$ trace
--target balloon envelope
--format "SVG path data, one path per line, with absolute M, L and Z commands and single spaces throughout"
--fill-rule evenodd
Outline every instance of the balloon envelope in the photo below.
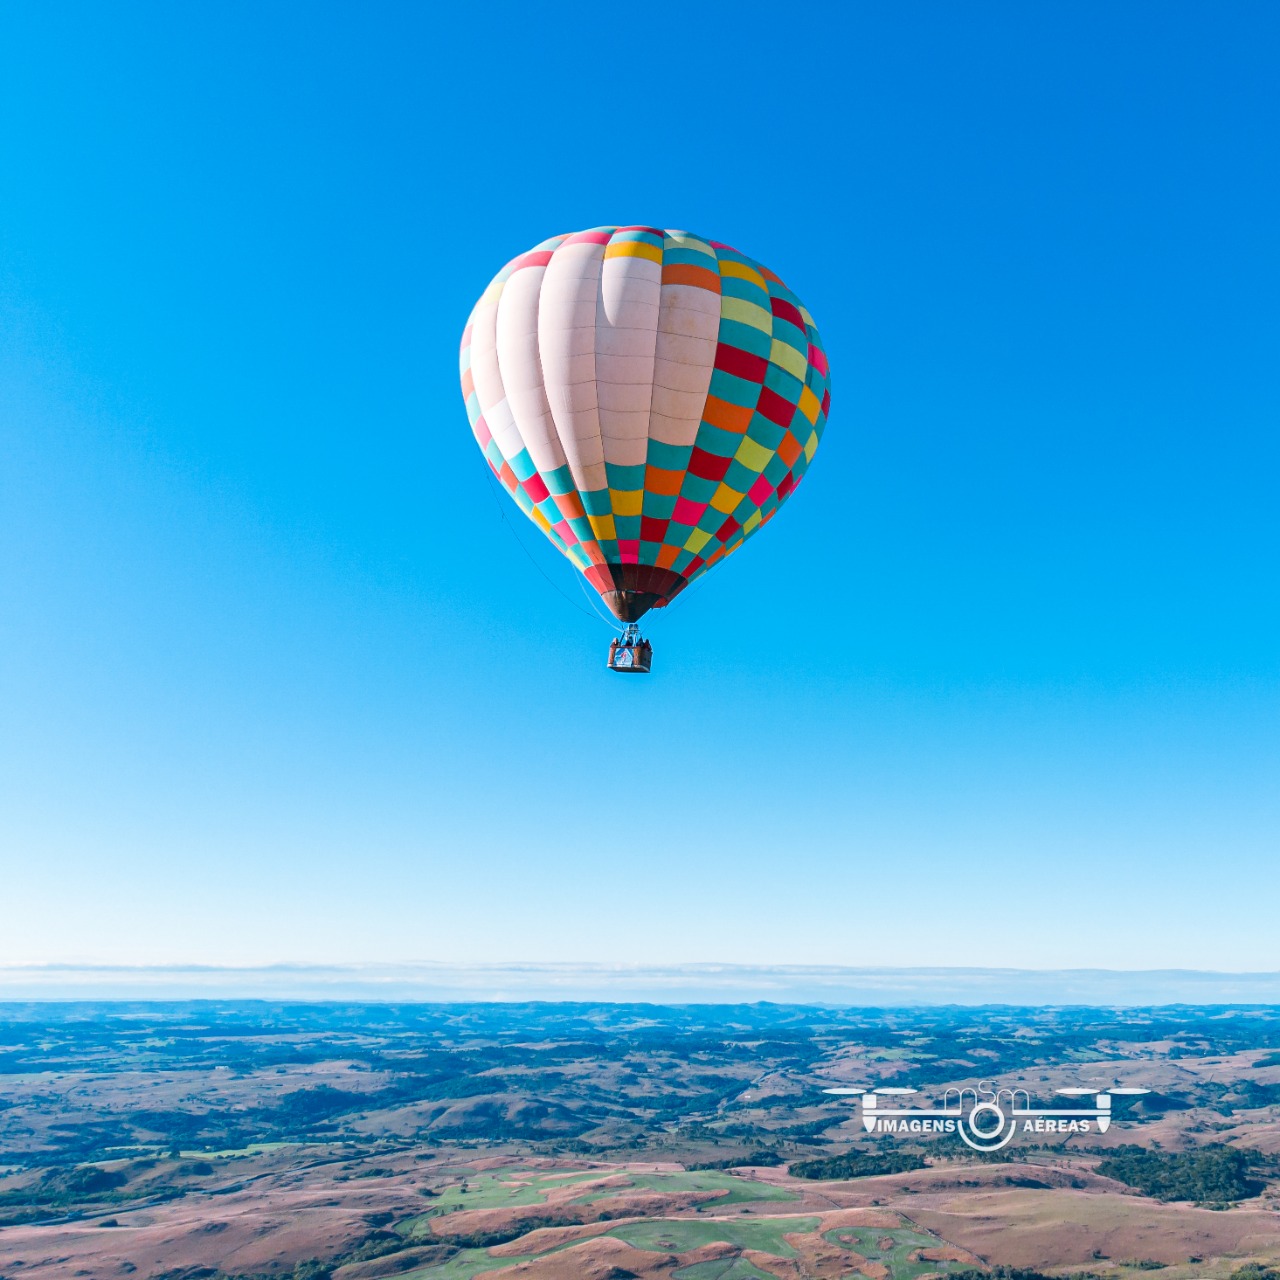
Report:
M 650 608 L 662 606 L 766 524 L 799 483 L 820 442 L 829 408 L 828 362 L 812 318 L 794 294 L 769 270 L 728 246 L 685 232 L 643 227 L 604 228 L 553 237 L 512 261 L 496 276 L 472 311 L 461 344 L 462 386 L 474 434 L 491 468 L 520 507 L 586 577 L 618 618 L 634 622 Z

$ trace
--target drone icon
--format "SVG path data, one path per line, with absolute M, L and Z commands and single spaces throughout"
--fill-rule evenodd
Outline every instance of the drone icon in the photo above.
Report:
M 970 1148 L 980 1152 L 997 1151 L 1006 1146 L 1020 1126 L 1027 1133 L 1067 1134 L 1085 1131 L 1094 1123 L 1099 1133 L 1106 1133 L 1113 1120 L 1112 1098 L 1144 1095 L 1151 1091 L 1143 1088 L 1115 1087 L 1099 1091 L 1087 1088 L 1062 1088 L 1056 1094 L 1072 1098 L 1094 1097 L 1094 1107 L 1046 1108 L 1032 1106 L 1029 1093 L 1023 1088 L 997 1087 L 993 1081 L 983 1080 L 975 1087 L 946 1089 L 941 1109 L 891 1105 L 896 1099 L 920 1092 L 913 1087 L 827 1088 L 824 1093 L 861 1099 L 863 1124 L 867 1132 L 928 1133 L 957 1133 Z

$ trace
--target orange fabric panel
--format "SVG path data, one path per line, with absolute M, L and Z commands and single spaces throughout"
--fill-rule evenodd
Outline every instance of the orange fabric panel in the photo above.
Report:
M 749 428 L 754 412 L 753 408 L 732 404 L 713 395 L 709 395 L 703 411 L 703 421 L 713 426 L 739 434 L 745 434 Z
M 652 466 L 648 466 L 646 470 L 645 483 L 645 490 L 655 494 L 671 496 L 679 495 L 686 472 L 665 469 Z
M 804 449 L 792 433 L 788 431 L 776 451 L 777 455 L 790 470 Z
M 662 285 L 677 284 L 690 285 L 708 290 L 719 294 L 721 290 L 719 273 L 708 269 L 690 264 L 678 263 L 667 263 L 662 268 Z
M 555 503 L 561 514 L 568 518 L 585 518 L 586 513 L 579 494 L 575 491 L 569 493 L 555 496 Z

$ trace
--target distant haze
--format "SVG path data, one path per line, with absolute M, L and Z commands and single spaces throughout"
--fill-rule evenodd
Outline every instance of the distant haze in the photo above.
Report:
M 853 968 L 833 966 L 759 966 L 706 964 L 659 966 L 523 964 L 283 965 L 248 968 L 205 966 L 15 966 L 0 968 L 0 1001 L 190 999 L 354 1000 L 371 1002 L 514 1001 L 611 1001 L 673 1004 L 767 1002 L 858 1006 L 961 1005 L 1051 1005 L 1280 1004 L 1280 973 L 1222 973 L 1188 970 L 1123 971 L 1098 969 L 1031 970 L 976 968 Z

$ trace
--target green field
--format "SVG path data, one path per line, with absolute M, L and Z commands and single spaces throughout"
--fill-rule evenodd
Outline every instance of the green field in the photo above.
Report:
M 181 1159 L 226 1159 L 244 1157 L 294 1147 L 309 1145 L 323 1146 L 323 1143 L 309 1144 L 282 1141 L 253 1143 L 239 1148 L 206 1151 L 197 1149 L 178 1151 Z
M 761 1270 L 742 1256 L 733 1258 L 712 1260 L 677 1269 L 673 1273 L 674 1280 L 776 1280 L 776 1278 Z
M 416 1222 L 461 1210 L 474 1210 L 539 1205 L 544 1203 L 548 1192 L 567 1184 L 601 1178 L 608 1175 L 599 1171 L 582 1173 L 549 1175 L 534 1171 L 504 1170 L 500 1175 L 480 1174 L 469 1177 L 465 1182 L 441 1191 L 428 1212 L 410 1222 Z M 401 1224 L 408 1229 L 411 1224 Z
M 869 1262 L 880 1263 L 888 1270 L 893 1280 L 913 1280 L 926 1273 L 945 1273 L 951 1270 L 964 1270 L 968 1264 L 962 1263 L 912 1260 L 910 1255 L 918 1250 L 940 1246 L 942 1241 L 927 1233 L 905 1228 L 846 1227 L 833 1229 L 824 1233 L 824 1239 L 858 1254 Z
M 522 1255 L 514 1257 L 492 1257 L 486 1249 L 465 1249 L 445 1262 L 428 1267 L 402 1273 L 396 1280 L 472 1280 L 483 1273 L 525 1261 L 537 1255 Z
M 559 1187 L 610 1176 L 609 1171 L 591 1171 L 565 1175 L 516 1170 L 495 1175 L 481 1174 L 469 1178 L 466 1183 L 444 1189 L 425 1212 L 396 1225 L 396 1231 L 410 1239 L 432 1235 L 430 1221 L 458 1211 L 539 1206 L 546 1203 L 547 1194 Z M 770 1184 L 757 1182 L 720 1171 L 663 1173 L 626 1173 L 627 1184 L 594 1189 L 567 1202 L 574 1205 L 592 1204 L 636 1189 L 674 1195 L 711 1192 L 720 1193 L 710 1206 L 715 1208 L 761 1201 L 789 1201 L 797 1198 L 794 1192 Z
M 682 1254 L 713 1243 L 724 1243 L 740 1249 L 751 1249 L 777 1257 L 795 1257 L 795 1251 L 782 1237 L 793 1232 L 813 1232 L 821 1221 L 815 1217 L 747 1219 L 743 1220 L 687 1219 L 650 1220 L 619 1225 L 604 1233 L 641 1250 L 663 1254 Z M 495 1257 L 486 1249 L 465 1249 L 447 1261 L 405 1273 L 401 1280 L 472 1280 L 485 1272 L 572 1248 L 578 1240 L 536 1253 Z M 744 1259 L 728 1258 L 697 1264 L 674 1272 L 678 1280 L 754 1280 L 761 1275 L 770 1278 Z
M 630 1187 L 600 1188 L 576 1199 L 572 1203 L 590 1203 L 621 1194 L 630 1188 L 668 1194 L 682 1194 L 704 1192 L 725 1192 L 707 1207 L 718 1209 L 725 1206 L 764 1201 L 790 1201 L 797 1198 L 796 1194 L 784 1188 L 719 1171 L 682 1172 L 650 1174 L 628 1173 Z
M 712 1243 L 726 1243 L 742 1249 L 751 1249 L 779 1257 L 795 1257 L 795 1251 L 783 1238 L 784 1234 L 813 1232 L 820 1223 L 817 1217 L 765 1218 L 748 1220 L 684 1219 L 659 1219 L 623 1224 L 605 1233 L 637 1248 L 658 1253 L 684 1253 Z

